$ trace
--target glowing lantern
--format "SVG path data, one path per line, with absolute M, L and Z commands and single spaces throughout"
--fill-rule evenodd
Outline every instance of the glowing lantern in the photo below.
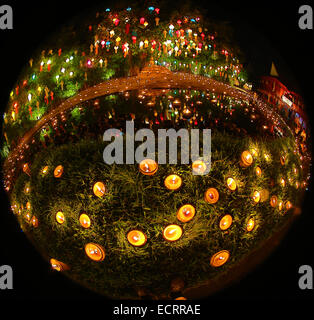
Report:
M 231 226 L 233 219 L 231 215 L 226 215 L 222 217 L 220 221 L 219 226 L 221 230 L 226 230 Z
M 59 165 L 55 168 L 54 173 L 54 177 L 56 178 L 60 178 L 62 176 L 63 172 L 64 169 L 62 165 Z
M 82 227 L 85 228 L 89 228 L 91 224 L 91 221 L 88 215 L 84 213 L 82 213 L 79 218 L 79 221 Z
M 176 190 L 180 188 L 182 184 L 182 178 L 177 175 L 174 174 L 172 175 L 167 176 L 164 182 L 166 188 L 170 190 Z
M 26 205 L 27 210 L 30 210 L 31 209 L 31 205 L 30 202 L 27 202 Z
M 241 156 L 240 165 L 245 168 L 250 166 L 253 162 L 253 158 L 250 152 L 249 151 L 246 151 L 242 152 Z
M 29 222 L 31 220 L 31 216 L 29 212 L 27 212 L 25 216 L 25 219 Z
M 285 165 L 285 156 L 281 156 L 280 159 L 280 161 L 281 165 Z
M 223 250 L 218 252 L 212 256 L 210 261 L 210 265 L 214 267 L 219 267 L 226 263 L 228 260 L 230 256 L 230 255 L 229 251 L 225 250 Z
M 254 229 L 255 225 L 255 222 L 253 218 L 250 218 L 247 223 L 247 225 L 246 229 L 249 233 L 250 232 Z
M 283 201 L 279 201 L 278 205 L 278 209 L 281 211 L 283 207 Z
M 256 173 L 256 174 L 259 178 L 261 176 L 262 172 L 261 168 L 260 167 L 256 167 L 256 171 L 255 169 Z
M 30 193 L 30 187 L 28 186 L 26 186 L 24 190 L 25 193 L 28 194 Z
M 219 199 L 219 193 L 217 189 L 213 188 L 210 188 L 206 190 L 205 195 L 205 201 L 212 204 L 216 203 Z
M 235 180 L 232 178 L 228 178 L 227 181 L 227 185 L 229 189 L 229 190 L 234 191 L 236 190 L 237 186 Z
M 64 271 L 69 269 L 68 265 L 57 260 L 52 258 L 51 260 L 50 258 L 50 262 L 52 269 L 53 269 L 57 271 Z
M 127 235 L 127 239 L 131 245 L 138 247 L 145 245 L 147 241 L 147 237 L 146 236 L 142 231 L 136 230 L 131 230 Z
M 153 175 L 157 172 L 158 168 L 158 166 L 156 162 L 154 160 L 150 159 L 145 159 L 141 161 L 139 165 L 139 170 L 142 174 L 147 175 Z
M 169 225 L 164 229 L 163 234 L 164 239 L 171 242 L 176 241 L 181 238 L 183 232 L 181 227 L 178 225 L 172 224 L 170 225 Z
M 195 209 L 192 205 L 188 204 L 181 206 L 177 212 L 177 219 L 182 222 L 187 222 L 193 219 L 195 215 Z
M 184 297 L 178 297 L 174 300 L 188 300 Z
M 205 163 L 204 162 L 200 160 L 197 160 L 193 162 L 192 165 L 193 172 L 197 173 L 195 174 L 200 174 L 200 175 L 204 173 L 206 171 L 206 167 L 207 167 Z
M 270 199 L 270 204 L 272 207 L 276 207 L 278 203 L 278 200 L 277 196 L 273 195 Z
M 285 187 L 286 183 L 284 179 L 282 178 L 281 177 L 280 182 L 281 186 L 284 187 Z
M 144 24 L 145 22 L 145 18 L 143 17 L 141 18 L 140 19 L 140 24 Z
M 56 214 L 56 220 L 59 224 L 63 224 L 65 221 L 65 217 L 62 211 L 58 211 Z
M 105 183 L 100 182 L 96 182 L 93 187 L 93 190 L 94 194 L 98 197 L 102 197 L 104 196 L 106 192 L 106 188 L 104 184 Z
M 252 198 L 255 203 L 258 203 L 260 201 L 261 197 L 260 192 L 256 191 L 254 191 Z
M 85 252 L 88 257 L 92 260 L 96 261 L 100 261 L 104 260 L 105 256 L 105 252 L 103 248 L 99 245 L 94 243 L 89 243 L 85 245 Z

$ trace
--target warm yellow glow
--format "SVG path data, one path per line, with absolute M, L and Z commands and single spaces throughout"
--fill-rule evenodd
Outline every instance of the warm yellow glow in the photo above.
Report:
M 261 177 L 262 171 L 260 167 L 256 167 L 256 174 L 259 178 L 260 175 Z
M 280 182 L 281 186 L 284 187 L 285 187 L 286 183 L 284 179 L 282 178 L 281 177 Z
M 82 213 L 79 218 L 79 221 L 82 227 L 87 228 L 89 228 L 91 224 L 91 221 L 88 215 L 84 213 Z
M 283 201 L 279 201 L 278 205 L 278 209 L 281 210 L 282 210 L 283 206 Z
M 146 235 L 141 231 L 137 230 L 133 230 L 129 232 L 128 231 L 127 238 L 130 244 L 137 247 L 142 246 L 146 243 L 147 239 Z
M 259 156 L 258 155 L 257 149 L 254 149 L 254 148 L 250 150 L 251 154 L 255 157 Z
M 248 221 L 247 226 L 246 228 L 248 232 L 252 231 L 253 230 L 255 226 L 255 222 L 253 218 L 250 218 Z
M 63 224 L 65 221 L 65 217 L 62 211 L 58 211 L 56 214 L 56 220 L 59 224 Z
M 54 177 L 56 178 L 60 178 L 62 176 L 63 172 L 63 170 L 64 170 L 62 165 L 59 165 L 55 168 L 54 173 Z
M 182 184 L 182 180 L 180 176 L 174 174 L 172 175 L 167 176 L 164 182 L 166 188 L 170 190 L 176 190 L 180 188 Z
M 195 209 L 192 205 L 188 204 L 181 206 L 177 212 L 177 219 L 182 222 L 187 222 L 191 220 L 192 220 L 195 215 Z
M 205 201 L 212 204 L 216 203 L 219 199 L 219 193 L 217 189 L 213 188 L 210 188 L 206 190 L 205 195 Z
M 38 226 L 38 218 L 37 220 L 36 216 L 33 216 L 31 220 L 32 226 L 35 228 L 39 227 Z
M 158 168 L 158 166 L 156 162 L 152 159 L 145 159 L 140 162 L 139 167 L 140 172 L 145 175 L 153 175 L 157 172 Z
M 228 178 L 227 180 L 227 184 L 228 188 L 232 191 L 236 190 L 237 186 L 235 180 L 232 178 Z
M 203 161 L 199 160 L 197 160 L 192 163 L 192 168 L 195 173 L 199 174 L 203 174 L 206 170 L 207 166 L 206 165 Z
M 276 207 L 278 202 L 278 200 L 277 196 L 273 195 L 270 199 L 270 204 L 272 207 Z
M 241 159 L 240 164 L 242 167 L 246 167 L 250 166 L 253 162 L 253 158 L 250 152 L 248 151 L 243 151 L 241 155 Z
M 46 166 L 42 169 L 42 174 L 45 174 L 43 175 L 47 174 L 49 168 L 50 167 Z
M 59 261 L 55 259 L 51 258 L 50 261 L 50 262 L 52 269 L 56 270 L 57 271 L 61 271 L 68 270 L 69 268 L 67 264 L 66 266 L 66 264 Z
M 104 260 L 105 256 L 105 252 L 103 248 L 99 245 L 94 243 L 89 243 L 85 245 L 85 252 L 88 257 L 92 260 L 96 261 L 100 261 Z
M 228 260 L 230 256 L 230 255 L 229 251 L 225 250 L 223 250 L 218 252 L 212 256 L 210 261 L 210 265 L 214 267 L 219 267 L 226 263 Z
M 178 297 L 174 300 L 188 300 L 184 297 Z
M 173 225 L 169 225 L 164 229 L 163 234 L 164 239 L 171 242 L 174 241 L 175 241 L 181 238 L 183 232 L 181 227 L 179 225 L 171 224 Z
M 93 190 L 94 194 L 98 197 L 102 197 L 104 196 L 106 192 L 106 188 L 104 184 L 105 183 L 100 182 L 96 182 L 93 187 Z
M 255 203 L 258 203 L 260 201 L 261 197 L 260 192 L 256 191 L 254 191 L 252 198 Z
M 288 200 L 285 204 L 286 211 L 287 210 L 288 210 L 292 208 L 292 203 L 289 201 Z
M 223 216 L 220 221 L 219 226 L 221 230 L 227 230 L 231 225 L 233 220 L 232 216 L 228 214 L 228 215 Z

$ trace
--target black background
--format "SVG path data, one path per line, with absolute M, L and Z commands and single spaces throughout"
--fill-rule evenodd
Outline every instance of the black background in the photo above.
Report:
M 313 116 L 313 84 L 312 75 L 314 71 L 312 43 L 314 39 L 314 30 L 299 30 L 298 25 L 298 7 L 307 3 L 300 1 L 289 2 L 281 1 L 253 1 L 249 3 L 220 1 L 215 0 L 210 2 L 203 1 L 202 5 L 208 8 L 208 14 L 218 19 L 232 20 L 237 28 L 240 44 L 248 59 L 247 67 L 256 69 L 256 76 L 269 74 L 271 60 L 275 63 L 282 81 L 290 88 L 304 95 L 310 121 Z M 314 267 L 314 228 L 312 191 L 311 186 L 307 192 L 302 214 L 291 228 L 283 241 L 271 256 L 243 279 L 222 291 L 200 302 L 202 306 L 202 313 L 220 303 L 238 301 L 245 308 L 249 301 L 259 303 L 269 303 L 275 300 L 279 302 L 313 300 L 314 290 L 300 290 L 298 286 L 298 270 L 300 266 L 306 264 Z M 0 305 L 6 301 L 79 300 L 98 300 L 105 304 L 105 298 L 89 291 L 77 285 L 57 272 L 52 272 L 49 266 L 34 249 L 20 229 L 13 215 L 8 209 L 9 205 L 1 189 L 0 226 L 0 265 L 6 264 L 12 266 L 14 274 L 14 290 L 0 290 Z M 0 105 L 2 114 L 8 100 L 9 94 L 23 66 L 27 64 L 33 51 L 51 32 L 74 16 L 87 10 L 92 2 L 85 3 L 71 0 L 57 0 L 38 3 L 34 1 L 21 2 L 15 1 L 1 2 L 12 6 L 14 14 L 14 30 L 0 30 Z M 112 307 L 102 309 L 105 314 L 112 313 Z M 101 1 L 103 9 L 108 1 Z M 118 306 L 120 302 L 106 302 Z M 128 4 L 132 7 L 132 1 Z

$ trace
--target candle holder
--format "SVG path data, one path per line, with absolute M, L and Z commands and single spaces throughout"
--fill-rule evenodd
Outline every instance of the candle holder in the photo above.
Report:
M 128 242 L 132 245 L 136 247 L 140 247 L 145 245 L 147 241 L 147 237 L 146 236 L 142 231 L 138 230 L 132 230 L 128 232 L 127 237 Z
M 176 190 L 180 188 L 182 184 L 182 180 L 180 176 L 173 174 L 168 176 L 167 176 L 164 181 L 164 183 L 165 187 L 169 190 Z
M 183 233 L 183 232 L 182 228 L 179 225 L 173 224 L 166 226 L 164 230 L 163 231 L 163 236 L 166 241 L 172 242 L 176 241 L 180 239 Z
M 230 256 L 230 255 L 229 251 L 225 250 L 223 250 L 218 252 L 212 256 L 210 261 L 210 265 L 214 267 L 219 267 L 225 264 L 228 260 Z
M 187 204 L 180 207 L 177 212 L 177 219 L 182 222 L 186 222 L 190 221 L 194 218 L 195 214 L 195 209 L 192 205 L 188 204 Z
M 150 159 L 145 159 L 141 161 L 139 165 L 139 170 L 142 174 L 147 175 L 153 175 L 157 172 L 158 168 L 158 166 L 156 162 L 154 160 Z
M 104 260 L 105 256 L 105 251 L 102 246 L 99 245 L 94 243 L 89 243 L 85 245 L 85 252 L 86 254 L 91 260 L 99 262 Z

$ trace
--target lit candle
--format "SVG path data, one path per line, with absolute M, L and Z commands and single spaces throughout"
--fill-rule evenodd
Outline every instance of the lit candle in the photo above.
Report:
M 174 174 L 172 175 L 167 176 L 164 182 L 166 188 L 170 190 L 176 190 L 180 188 L 182 184 L 182 180 L 180 176 Z
M 183 232 L 181 227 L 179 225 L 171 224 L 173 225 L 169 225 L 164 229 L 163 234 L 164 239 L 171 242 L 175 241 L 181 238 Z
M 96 182 L 93 187 L 93 190 L 94 194 L 98 197 L 102 197 L 104 196 L 106 192 L 106 188 L 104 184 L 105 183 L 100 182 Z
M 157 172 L 158 166 L 156 162 L 154 160 L 150 159 L 145 159 L 140 162 L 139 167 L 140 172 L 145 175 L 153 175 Z
M 54 177 L 56 178 L 60 178 L 62 176 L 63 172 L 63 166 L 61 165 L 59 165 L 55 168 L 54 173 Z
M 64 271 L 69 269 L 68 265 L 66 265 L 66 264 L 59 261 L 55 259 L 51 258 L 50 261 L 50 262 L 52 269 L 56 270 L 57 271 Z
M 270 199 L 270 204 L 272 207 L 276 207 L 278 202 L 278 200 L 277 196 L 273 195 Z
M 177 219 L 182 222 L 187 222 L 193 219 L 195 215 L 195 209 L 192 205 L 188 204 L 181 206 L 177 212 Z
M 283 201 L 279 201 L 278 205 L 278 209 L 281 210 L 282 210 L 283 206 Z
M 231 225 L 233 220 L 232 216 L 228 214 L 228 215 L 223 216 L 220 221 L 219 226 L 221 230 L 227 230 Z
M 260 201 L 261 197 L 260 192 L 258 191 L 254 191 L 252 198 L 255 203 L 258 203 Z
M 286 211 L 287 210 L 288 210 L 292 208 L 292 203 L 289 201 L 288 200 L 285 204 Z
M 249 151 L 246 151 L 242 152 L 241 156 L 240 165 L 245 168 L 250 166 L 253 162 L 253 158 L 250 152 Z
M 27 202 L 26 205 L 27 210 L 30 210 L 31 209 L 31 205 L 30 202 Z
M 262 172 L 261 168 L 260 167 L 256 167 L 256 174 L 259 178 L 261 176 Z
M 82 213 L 79 218 L 79 221 L 82 227 L 85 228 L 89 228 L 91 224 L 91 221 L 88 215 L 84 213 Z
M 45 175 L 47 174 L 49 168 L 50 167 L 46 166 L 42 169 L 42 174 Z
M 100 261 L 104 260 L 105 256 L 105 252 L 103 248 L 99 245 L 94 243 L 89 243 L 85 245 L 85 252 L 88 257 L 92 260 L 96 261 Z
M 284 187 L 285 187 L 286 183 L 284 179 L 282 178 L 281 177 L 280 182 L 281 186 Z
M 237 187 L 235 180 L 232 178 L 228 178 L 227 180 L 227 184 L 228 188 L 232 191 L 235 191 Z
M 65 217 L 62 211 L 58 211 L 56 214 L 56 220 L 59 224 L 63 224 L 65 221 Z
M 142 231 L 136 230 L 130 230 L 132 231 L 128 232 L 127 237 L 128 240 L 131 245 L 138 247 L 145 245 L 147 241 L 147 237 L 146 236 Z
M 229 251 L 225 250 L 223 250 L 218 252 L 212 256 L 210 261 L 210 265 L 214 267 L 219 267 L 226 263 L 228 260 L 230 256 L 230 255 Z
M 247 223 L 247 225 L 246 229 L 249 233 L 250 232 L 254 229 L 255 225 L 255 222 L 253 218 L 250 218 Z
M 216 203 L 219 199 L 219 193 L 217 189 L 213 188 L 210 188 L 206 190 L 205 195 L 205 201 L 212 204 Z
M 38 226 L 38 218 L 37 220 L 36 216 L 33 216 L 31 220 L 32 226 L 35 228 L 39 227 Z
M 206 165 L 203 161 L 199 160 L 197 160 L 193 162 L 192 165 L 193 172 L 194 172 L 201 175 L 202 174 L 205 172 L 207 166 Z

